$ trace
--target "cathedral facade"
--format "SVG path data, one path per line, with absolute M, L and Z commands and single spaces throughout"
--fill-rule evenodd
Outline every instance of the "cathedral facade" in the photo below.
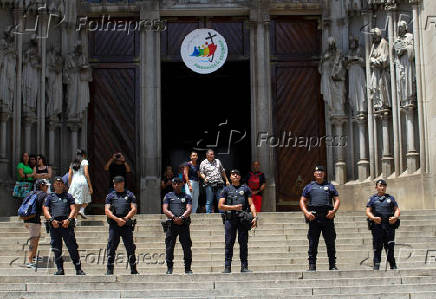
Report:
M 432 0 L 111 0 L 0 0 L 0 75 L 0 191 L 4 217 L 16 213 L 16 205 L 11 195 L 16 178 L 16 168 L 23 152 L 46 155 L 55 175 L 65 175 L 78 147 L 87 151 L 94 190 L 92 208 L 95 213 L 103 212 L 109 177 L 103 168 L 113 153 L 122 152 L 133 169 L 128 177 L 129 187 L 137 196 L 141 213 L 160 213 L 161 179 L 166 165 L 175 167 L 188 160 L 191 150 L 198 151 L 202 160 L 207 148 L 212 148 L 227 170 L 235 168 L 248 172 L 251 161 L 258 160 L 267 179 L 262 210 L 267 211 L 296 210 L 303 186 L 312 179 L 314 165 L 326 164 L 328 177 L 338 188 L 343 210 L 363 210 L 378 178 L 388 179 L 389 190 L 401 203 L 402 209 L 436 209 L 436 144 L 434 114 L 435 71 L 436 5 Z M 222 36 L 226 51 L 225 62 L 212 72 L 198 72 L 186 66 L 181 53 L 182 44 L 188 35 L 196 29 L 210 29 L 209 36 L 194 49 L 191 56 L 211 57 L 218 46 L 210 33 L 215 32 Z

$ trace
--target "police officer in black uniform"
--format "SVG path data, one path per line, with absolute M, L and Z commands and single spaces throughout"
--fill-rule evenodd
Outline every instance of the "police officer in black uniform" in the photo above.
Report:
M 134 220 L 132 220 L 137 211 L 136 199 L 133 193 L 125 189 L 125 179 L 121 176 L 117 176 L 113 178 L 114 190 L 107 195 L 105 205 L 105 214 L 107 215 L 109 226 L 109 235 L 107 247 L 107 254 L 108 258 L 107 263 L 107 275 L 112 275 L 114 272 L 114 267 L 115 253 L 120 241 L 120 237 L 122 237 L 125 248 L 126 248 L 128 260 L 131 270 L 131 274 L 138 274 L 136 267 L 136 260 L 135 251 L 136 247 L 133 241 Z
M 300 202 L 300 207 L 309 225 L 308 235 L 309 243 L 308 257 L 309 263 L 309 271 L 316 271 L 316 260 L 320 234 L 322 232 L 326 244 L 329 261 L 329 270 L 338 270 L 336 266 L 335 247 L 335 243 L 336 235 L 334 223 L 334 218 L 340 204 L 338 193 L 333 185 L 325 180 L 325 170 L 323 166 L 315 166 L 314 175 L 315 180 L 304 187 Z
M 249 212 L 251 209 L 252 216 L 251 227 L 257 227 L 257 219 L 256 210 L 252 200 L 250 188 L 246 184 L 241 185 L 240 181 L 241 177 L 239 170 L 235 169 L 230 172 L 231 185 L 225 187 L 221 193 L 218 206 L 219 210 L 225 211 L 225 268 L 223 273 L 231 273 L 231 266 L 233 254 L 233 248 L 236 238 L 236 234 L 238 234 L 238 240 L 240 248 L 241 272 L 251 272 L 248 268 L 248 235 L 249 227 L 247 228 L 241 221 L 241 212 Z
M 50 223 L 51 246 L 55 256 L 55 263 L 57 267 L 57 272 L 53 273 L 56 275 L 64 275 L 63 261 L 62 256 L 62 239 L 64 240 L 76 270 L 76 275 L 85 275 L 81 268 L 81 263 L 74 231 L 75 220 L 74 216 L 76 211 L 74 198 L 70 194 L 65 191 L 65 186 L 62 177 L 56 177 L 53 185 L 55 192 L 48 195 L 43 206 L 43 212 L 45 217 Z
M 173 267 L 174 249 L 177 237 L 178 236 L 184 252 L 185 272 L 187 274 L 192 274 L 191 266 L 192 262 L 192 249 L 191 251 L 192 244 L 189 227 L 190 223 L 190 215 L 192 211 L 192 199 L 190 195 L 185 193 L 183 190 L 184 185 L 182 179 L 177 177 L 172 180 L 172 185 L 174 192 L 169 192 L 164 196 L 162 208 L 164 213 L 171 222 L 167 230 L 165 242 L 166 246 L 166 252 L 167 274 L 173 274 Z
M 381 255 L 382 248 L 384 247 L 387 255 L 387 260 L 390 265 L 390 269 L 397 269 L 394 254 L 395 225 L 400 217 L 400 210 L 393 196 L 386 193 L 387 184 L 385 180 L 381 179 L 376 181 L 376 187 L 377 193 L 372 196 L 368 201 L 366 213 L 370 221 L 370 224 L 373 237 L 374 262 L 373 269 L 378 270 L 380 269 Z

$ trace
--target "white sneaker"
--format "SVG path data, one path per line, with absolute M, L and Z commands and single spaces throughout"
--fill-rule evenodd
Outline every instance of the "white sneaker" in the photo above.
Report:
M 37 265 L 36 267 L 36 263 L 27 263 L 26 266 L 27 268 L 32 269 L 36 269 Z
M 79 213 L 83 219 L 87 219 L 89 218 L 85 215 L 84 211 L 79 211 Z

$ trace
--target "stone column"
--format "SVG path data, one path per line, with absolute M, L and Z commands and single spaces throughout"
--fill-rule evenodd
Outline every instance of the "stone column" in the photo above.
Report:
M 421 29 L 419 10 L 420 0 L 408 0 L 412 4 L 413 10 L 413 25 L 414 45 L 416 76 L 417 98 L 418 117 L 419 129 L 420 157 L 420 168 L 423 173 L 429 173 L 428 164 L 428 138 L 426 117 L 427 111 L 426 104 L 423 100 L 423 84 L 421 56 L 421 42 L 420 27 Z
M 406 153 L 407 165 L 407 173 L 411 174 L 415 172 L 418 168 L 419 152 L 418 154 L 415 147 L 414 130 L 414 115 L 416 107 L 414 103 L 410 103 L 410 104 L 403 106 L 402 109 L 405 112 L 406 120 L 407 154 Z
M 46 132 L 45 124 L 46 98 L 46 58 L 47 38 L 40 38 L 41 64 L 41 74 L 39 104 L 38 111 L 39 109 L 39 117 L 38 121 L 39 127 L 39 131 L 37 135 L 38 141 L 38 152 L 42 154 L 46 154 L 45 148 L 46 144 L 45 136 Z M 45 36 L 48 31 L 47 28 L 47 16 L 46 12 L 42 12 L 40 16 L 40 20 L 41 24 L 40 29 L 40 36 Z
M 258 160 L 261 165 L 267 179 L 262 206 L 262 211 L 276 211 L 275 161 L 274 156 L 274 151 L 266 145 L 261 147 L 257 147 L 257 137 L 260 132 L 267 132 L 273 135 L 272 116 L 271 79 L 270 60 L 270 55 L 269 26 L 270 22 L 269 13 L 269 8 L 262 6 L 262 1 L 256 1 L 256 7 L 250 10 L 250 41 L 251 85 L 251 103 L 252 135 L 251 139 L 252 149 L 252 160 Z
M 13 135 L 12 165 L 17 165 L 21 158 L 22 146 L 21 148 L 22 114 L 22 82 L 21 84 L 22 76 L 22 65 L 23 35 L 18 33 L 16 36 L 17 55 L 16 74 L 17 72 L 16 81 L 16 87 L 14 99 L 14 103 L 12 137 Z M 20 0 L 20 8 L 15 10 L 14 11 L 15 22 L 18 26 L 18 30 L 22 31 L 24 27 L 24 22 L 23 15 L 24 11 L 22 7 L 23 4 Z M 15 177 L 15 166 L 12 172 L 12 177 Z
M 383 148 L 382 153 L 383 153 L 382 158 L 382 173 L 384 178 L 388 177 L 393 173 L 394 169 L 393 170 L 394 164 L 394 159 L 391 152 L 390 145 L 390 129 L 389 127 L 391 119 L 391 111 L 387 109 L 380 111 L 378 116 L 381 118 L 382 126 L 382 140 L 383 140 L 382 144 Z
M 78 148 L 78 134 L 80 127 L 80 121 L 78 120 L 72 120 L 68 121 L 67 125 L 71 132 L 71 147 L 70 147 L 72 151 L 72 159 L 73 161 L 76 157 L 76 151 Z
M 377 175 L 376 166 L 376 158 L 375 151 L 376 147 L 375 145 L 374 128 L 373 103 L 372 98 L 371 100 L 369 86 L 367 83 L 367 92 L 368 114 L 367 118 L 368 122 L 368 139 L 369 161 L 369 169 L 370 177 L 374 179 Z M 370 63 L 368 58 L 370 54 L 371 43 L 370 42 L 370 35 L 365 33 L 365 50 L 366 72 L 366 78 L 368 83 L 370 79 Z M 365 24 L 368 24 L 368 28 L 372 28 L 372 14 L 373 13 L 369 12 L 364 19 Z
M 9 119 L 10 115 L 11 114 L 7 112 L 4 112 L 0 113 L 0 177 L 3 178 L 9 178 L 8 167 L 9 160 L 7 156 L 7 143 L 8 145 L 7 136 L 7 122 Z
M 55 158 L 56 146 L 55 141 L 56 135 L 56 131 L 59 125 L 59 120 L 55 117 L 48 120 L 49 141 L 48 158 L 50 165 L 51 163 L 54 173 L 57 169 L 57 165 L 55 162 Z
M 400 152 L 401 146 L 400 133 L 400 129 L 399 106 L 397 102 L 396 80 L 395 71 L 395 66 L 393 54 L 394 30 L 394 23 L 393 12 L 390 8 L 387 12 L 387 16 L 389 24 L 388 32 L 389 38 L 388 37 L 389 46 L 390 68 L 391 88 L 392 110 L 393 129 L 393 133 L 394 155 L 393 154 L 395 168 L 394 169 L 396 176 L 399 176 L 401 172 L 401 156 Z M 383 116 L 383 120 L 387 117 Z M 385 137 L 383 134 L 383 138 L 389 138 Z
M 358 168 L 358 177 L 359 181 L 363 181 L 368 179 L 369 173 L 369 163 L 367 153 L 367 149 L 366 142 L 367 138 L 366 129 L 368 121 L 367 120 L 367 115 L 362 113 L 363 114 L 358 114 L 355 118 L 358 127 L 359 137 L 359 160 L 357 164 Z
M 335 182 L 340 185 L 345 184 L 347 179 L 346 172 L 346 163 L 344 157 L 344 152 L 342 143 L 337 143 L 335 150 L 336 154 L 335 171 Z M 337 139 L 342 140 L 343 136 L 344 129 L 344 125 L 346 124 L 348 119 L 347 115 L 335 115 L 331 116 L 334 134 L 334 138 Z
M 161 113 L 160 68 L 160 33 L 153 31 L 147 31 L 143 29 L 140 33 L 140 60 L 141 83 L 140 120 L 140 153 L 138 166 L 138 171 L 140 171 L 140 213 L 160 213 L 160 197 L 161 143 Z M 140 17 L 142 20 L 159 18 L 159 2 L 156 0 L 147 0 L 137 4 L 140 6 Z
M 30 154 L 32 151 L 32 129 L 35 122 L 37 121 L 34 113 L 26 113 L 23 115 L 24 135 L 24 152 L 28 152 Z

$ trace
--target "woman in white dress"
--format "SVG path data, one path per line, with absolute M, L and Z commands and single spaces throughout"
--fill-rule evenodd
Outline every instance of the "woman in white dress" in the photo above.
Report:
M 86 158 L 86 152 L 82 150 L 77 150 L 77 156 L 76 160 L 74 160 L 69 169 L 68 180 L 70 186 L 68 192 L 74 197 L 76 206 L 76 210 L 80 214 L 82 218 L 87 219 L 84 210 L 91 201 L 91 197 L 93 190 L 90 179 L 88 169 L 88 161 Z

